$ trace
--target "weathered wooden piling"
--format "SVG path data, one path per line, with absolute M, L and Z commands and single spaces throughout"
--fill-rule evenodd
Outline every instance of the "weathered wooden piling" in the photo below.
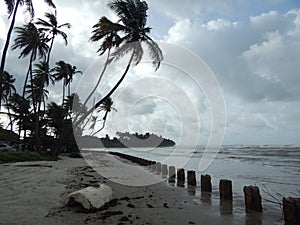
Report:
M 151 167 L 150 167 L 152 172 L 156 171 L 156 164 L 158 164 L 154 161 L 152 161 Z
M 168 173 L 168 166 L 166 164 L 162 164 L 162 177 L 167 177 Z
M 189 186 L 196 186 L 196 176 L 195 171 L 187 171 L 187 181 Z
M 295 198 L 289 197 L 287 198 L 283 198 L 283 211 L 285 223 L 285 225 L 299 225 L 300 223 L 300 198 Z
M 211 192 L 212 190 L 211 178 L 209 174 L 208 176 L 207 174 L 205 175 L 201 175 L 201 191 Z
M 169 179 L 175 179 L 176 177 L 175 167 L 173 166 L 169 166 Z
M 185 179 L 185 173 L 183 168 L 179 168 L 178 170 L 177 168 L 177 184 L 181 185 L 180 186 L 184 185 Z
M 231 200 L 232 200 L 232 181 L 230 180 L 225 179 L 221 179 L 219 185 L 219 187 L 220 199 Z
M 243 188 L 245 199 L 246 212 L 252 211 L 261 212 L 262 212 L 262 208 L 261 197 L 259 189 L 257 186 L 246 186 Z
M 158 162 L 156 164 L 156 170 L 157 174 L 160 174 L 161 172 L 161 164 L 162 163 Z

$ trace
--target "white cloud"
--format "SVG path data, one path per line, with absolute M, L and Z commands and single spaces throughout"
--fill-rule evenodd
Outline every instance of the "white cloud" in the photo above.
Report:
M 172 40 L 172 42 L 179 42 L 186 39 L 186 37 L 185 35 L 190 33 L 192 31 L 191 26 L 192 25 L 190 20 L 188 19 L 185 19 L 178 21 L 174 26 L 170 28 L 168 33 L 168 37 L 166 36 L 167 41 Z
M 228 119 L 228 127 L 226 142 L 264 142 L 281 141 L 286 143 L 291 142 L 297 142 L 300 124 L 299 120 L 300 78 L 299 74 L 300 42 L 300 9 L 292 9 L 285 13 L 276 9 L 276 4 L 285 4 L 280 0 L 269 0 L 266 4 L 275 10 L 269 11 L 260 8 L 258 14 L 252 7 L 258 0 L 246 2 L 239 0 L 228 1 L 210 0 L 198 1 L 190 0 L 184 1 L 174 0 L 171 4 L 166 0 L 148 0 L 150 11 L 155 14 L 148 15 L 156 26 L 151 25 L 156 36 L 168 42 L 175 43 L 188 48 L 204 59 L 216 75 L 223 90 L 227 105 Z M 184 90 L 187 98 L 200 114 L 199 121 L 194 118 L 182 100 L 182 93 L 174 91 L 174 87 L 166 85 L 153 84 L 151 88 L 146 86 L 141 86 L 136 90 L 158 93 L 162 90 L 179 101 L 175 105 L 180 108 L 186 108 L 185 112 L 181 119 L 189 121 L 189 126 L 181 130 L 179 116 L 163 103 L 157 105 L 155 101 L 138 105 L 132 120 L 132 129 L 139 131 L 153 126 L 170 136 L 178 137 L 183 133 L 187 135 L 200 132 L 194 123 L 201 122 L 201 135 L 205 136 L 209 134 L 211 119 L 208 110 L 209 106 L 204 97 L 186 76 L 178 75 L 178 71 L 169 68 L 159 70 L 155 76 L 169 79 Z M 88 41 L 91 34 L 91 28 L 101 16 L 106 16 L 116 22 L 116 18 L 106 6 L 107 1 L 93 1 L 57 1 L 59 23 L 70 22 L 73 28 L 66 30 L 69 38 L 69 47 L 63 46 L 62 40 L 57 39 L 52 56 L 53 63 L 61 59 L 74 65 L 85 73 L 90 65 L 97 64 L 90 73 L 91 77 L 84 82 L 76 78 L 73 87 L 81 89 L 90 88 L 92 84 L 96 82 L 95 74 L 99 74 L 103 59 L 97 55 L 96 50 L 98 46 Z M 7 70 L 16 75 L 20 88 L 22 83 L 27 66 L 28 59 L 16 61 L 19 52 L 9 52 Z M 130 72 L 122 85 L 126 86 L 141 79 L 141 72 L 149 78 L 153 70 L 146 66 L 140 66 Z M 121 97 L 113 104 L 118 108 L 122 109 L 139 98 L 139 93 L 134 89 L 128 89 L 125 96 Z M 2 47 L 8 25 L 4 3 L 0 2 L 0 45 Z M 36 17 L 42 17 L 47 7 L 34 0 L 34 4 L 36 11 Z M 118 76 L 113 68 L 106 76 L 114 75 L 109 81 L 116 81 Z M 50 98 L 57 101 L 59 97 L 58 91 L 53 90 Z M 21 9 L 17 18 L 18 24 L 24 21 L 24 16 Z M 105 92 L 113 84 L 104 82 L 101 91 Z M 186 61 L 179 55 L 173 56 L 179 62 Z M 107 130 L 113 131 L 113 125 L 108 121 Z M 116 114 L 122 118 L 126 115 L 120 111 Z M 157 19 L 152 15 L 161 15 Z M 142 112 L 150 112 L 142 116 Z
M 226 20 L 222 18 L 220 18 L 216 20 L 211 20 L 205 24 L 202 25 L 202 27 L 206 28 L 208 30 L 212 30 L 219 31 L 217 30 L 227 29 L 229 27 L 233 26 L 237 26 L 238 23 L 236 22 L 231 22 Z

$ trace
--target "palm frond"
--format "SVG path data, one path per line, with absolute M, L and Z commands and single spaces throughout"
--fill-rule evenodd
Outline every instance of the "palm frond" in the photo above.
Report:
M 16 1 L 15 3 L 15 0 L 5 0 L 5 3 L 7 7 L 7 11 L 9 15 L 9 18 L 12 14 L 15 6 Z
M 153 61 L 152 60 L 153 66 L 154 66 L 156 70 L 160 67 L 160 64 L 163 59 L 163 55 L 162 51 L 159 47 L 157 43 L 153 41 L 150 37 L 147 36 L 147 40 L 146 38 L 145 43 L 147 44 L 150 56 L 151 57 Z

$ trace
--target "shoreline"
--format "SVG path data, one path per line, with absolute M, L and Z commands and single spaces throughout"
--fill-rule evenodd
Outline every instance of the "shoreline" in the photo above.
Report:
M 0 214 L 1 220 L 0 224 L 76 224 L 178 224 L 270 224 L 274 222 L 265 214 L 258 215 L 256 214 L 246 215 L 244 211 L 240 209 L 236 210 L 234 205 L 232 214 L 223 213 L 215 188 L 210 195 L 200 194 L 196 187 L 195 192 L 188 192 L 187 188 L 183 188 L 170 185 L 166 182 L 162 182 L 147 186 L 130 186 L 118 184 L 100 175 L 92 168 L 88 164 L 84 159 L 76 159 L 63 157 L 63 159 L 56 162 L 33 162 L 6 164 L 0 165 L 2 172 L 0 182 L 1 191 L 0 196 L 2 200 Z M 104 210 L 97 210 L 89 213 L 77 207 L 69 207 L 62 204 L 63 198 L 70 192 L 81 189 L 87 186 L 93 186 L 99 183 L 103 183 L 109 186 L 113 189 L 113 193 L 114 203 L 110 205 Z M 115 160 L 120 160 L 116 157 L 103 152 L 97 153 L 101 157 L 102 167 L 105 167 L 108 162 Z M 284 224 L 283 220 L 277 224 Z

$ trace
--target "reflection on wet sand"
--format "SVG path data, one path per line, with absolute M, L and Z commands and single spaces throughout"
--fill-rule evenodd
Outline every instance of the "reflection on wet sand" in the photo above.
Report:
M 232 200 L 228 200 L 220 199 L 220 205 L 219 210 L 220 208 L 220 214 L 223 215 L 232 214 L 233 210 L 233 205 Z
M 190 184 L 187 188 L 188 194 L 192 196 L 195 196 L 196 194 L 196 186 L 190 186 Z
M 211 192 L 207 192 L 201 191 L 201 199 L 200 197 L 201 201 L 202 201 L 206 203 L 212 204 L 211 203 Z
M 250 212 L 252 213 L 248 213 L 246 216 L 245 225 L 262 225 L 262 213 L 254 212 Z

